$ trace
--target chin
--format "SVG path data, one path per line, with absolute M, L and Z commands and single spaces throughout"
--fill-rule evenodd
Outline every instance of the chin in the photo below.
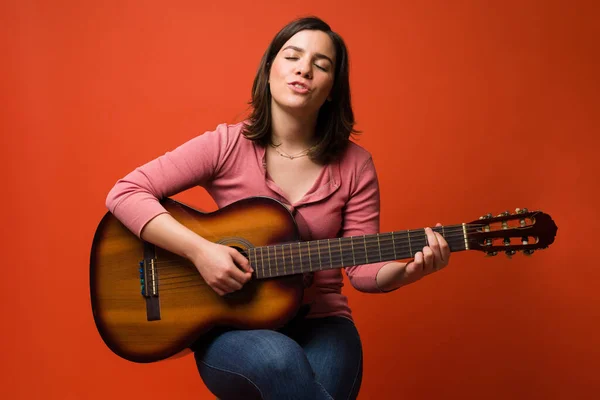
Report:
M 303 115 L 317 112 L 319 108 L 310 102 L 306 101 L 309 99 L 295 98 L 285 98 L 280 101 L 273 99 L 274 103 L 281 109 L 287 112 L 295 114 L 301 114 Z

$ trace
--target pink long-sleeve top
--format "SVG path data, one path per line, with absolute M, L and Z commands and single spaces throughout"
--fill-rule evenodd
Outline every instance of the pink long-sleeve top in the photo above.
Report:
M 117 182 L 108 195 L 106 204 L 111 213 L 139 237 L 144 226 L 157 215 L 167 212 L 158 201 L 197 185 L 204 187 L 220 208 L 239 200 L 253 196 L 266 196 L 274 198 L 286 205 L 295 217 L 302 240 L 313 240 L 379 233 L 379 191 L 376 171 L 370 154 L 360 146 L 351 142 L 344 154 L 338 161 L 325 166 L 308 192 L 296 203 L 290 204 L 283 192 L 270 177 L 266 168 L 265 148 L 257 145 L 242 135 L 243 122 L 233 125 L 221 124 L 213 131 L 206 132 L 144 165 L 139 167 Z M 311 286 L 305 289 L 303 302 L 312 305 L 307 317 L 343 316 L 351 319 L 351 310 L 346 296 L 342 294 L 343 278 L 340 269 L 315 272 Z M 364 292 L 381 292 L 376 283 L 376 275 L 385 262 L 373 264 L 345 267 L 350 283 L 357 289 Z

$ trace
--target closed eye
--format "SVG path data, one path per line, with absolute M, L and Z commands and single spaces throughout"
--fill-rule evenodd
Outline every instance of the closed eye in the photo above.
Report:
M 325 72 L 329 71 L 328 70 L 326 67 L 323 67 L 315 63 L 314 65 L 319 69 Z M 288 56 L 287 57 L 283 57 L 287 60 L 298 60 L 299 58 L 300 57 Z

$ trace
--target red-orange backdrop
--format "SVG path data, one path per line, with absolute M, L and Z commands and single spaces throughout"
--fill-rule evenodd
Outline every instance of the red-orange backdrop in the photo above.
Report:
M 266 44 L 283 24 L 300 15 L 317 14 L 345 37 L 351 54 L 351 82 L 361 144 L 373 153 L 381 179 L 383 230 L 415 228 L 440 222 L 451 224 L 522 206 L 551 213 L 560 228 L 554 246 L 529 258 L 488 258 L 476 252 L 455 254 L 449 268 L 414 285 L 386 295 L 365 295 L 345 286 L 364 342 L 365 370 L 361 399 L 505 398 L 590 398 L 599 392 L 600 348 L 597 252 L 597 145 L 599 97 L 598 7 L 594 1 L 392 1 L 299 3 L 274 1 L 65 1 L 4 0 L 0 6 L 2 163 L 2 268 L 0 312 L 2 319 L 0 393 L 6 399 L 128 399 L 211 399 L 196 373 L 192 357 L 148 365 L 133 364 L 116 357 L 105 346 L 96 331 L 91 314 L 88 287 L 89 250 L 96 224 L 105 212 L 104 199 L 112 184 L 126 172 L 222 122 L 236 122 L 243 116 L 255 70 Z M 192 205 L 211 210 L 215 205 L 198 189 L 180 197 Z

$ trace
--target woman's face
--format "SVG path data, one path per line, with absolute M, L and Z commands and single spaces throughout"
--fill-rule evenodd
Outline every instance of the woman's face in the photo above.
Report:
M 291 113 L 305 115 L 316 114 L 320 108 L 330 95 L 334 80 L 335 61 L 335 51 L 333 43 L 326 33 L 316 30 L 303 30 L 291 37 L 283 46 L 274 59 L 270 70 L 269 81 L 273 109 L 277 107 Z

